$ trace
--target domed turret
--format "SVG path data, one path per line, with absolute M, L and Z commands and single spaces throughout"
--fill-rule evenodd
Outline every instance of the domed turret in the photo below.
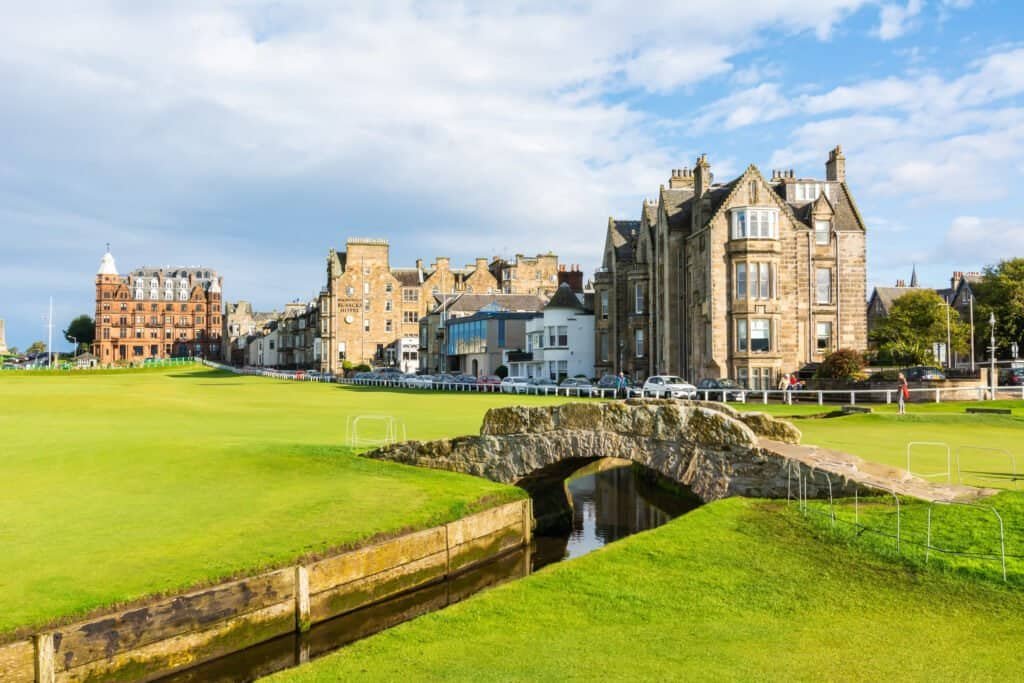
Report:
M 106 252 L 102 257 L 100 266 L 98 272 L 99 275 L 118 275 L 114 258 L 110 252 L 109 244 L 108 243 Z

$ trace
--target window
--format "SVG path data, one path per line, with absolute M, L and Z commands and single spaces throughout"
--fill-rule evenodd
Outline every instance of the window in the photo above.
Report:
M 747 289 L 747 272 L 746 263 L 736 263 L 736 275 L 735 279 L 736 287 L 736 299 L 741 300 L 746 299 Z
M 770 298 L 771 283 L 770 270 L 769 264 L 765 263 L 754 264 L 756 270 L 752 270 L 752 298 L 766 299 Z M 756 272 L 756 279 L 753 277 Z
M 748 369 L 745 367 L 738 367 L 737 370 L 737 381 L 740 385 L 744 387 L 749 388 L 748 379 Z
M 364 332 L 369 332 L 370 330 L 370 320 L 366 318 L 363 322 Z
M 393 326 L 392 320 L 389 319 L 385 321 L 385 332 L 389 333 L 392 332 Z
M 826 304 L 831 303 L 831 269 L 825 268 L 816 268 L 816 302 L 820 304 Z
M 770 321 L 766 319 L 752 319 L 750 322 L 750 352 L 765 352 L 770 350 Z
M 363 310 L 367 312 L 371 310 L 370 300 L 368 299 L 364 299 L 363 302 Z
M 609 359 L 609 337 L 607 332 L 600 333 L 599 352 L 599 360 L 607 362 Z
M 606 289 L 600 292 L 600 311 L 601 319 L 607 320 L 609 316 L 608 312 L 609 304 L 609 293 Z
M 354 295 L 355 291 L 354 287 L 350 286 L 347 286 L 345 292 L 346 292 L 346 296 L 351 297 L 355 296 Z
M 403 323 L 417 323 L 419 319 L 418 311 L 403 311 Z
M 737 349 L 738 352 L 746 352 L 748 349 L 748 331 L 747 320 L 741 319 L 736 321 L 736 327 Z
M 634 336 L 635 348 L 635 355 L 639 358 L 645 356 L 644 339 L 644 329 L 637 329 Z
M 815 242 L 819 245 L 828 245 L 830 242 L 830 222 L 826 220 L 817 220 L 814 222 L 815 232 Z
M 385 292 L 389 294 L 393 292 L 393 283 L 389 282 L 385 284 Z
M 390 313 L 393 309 L 393 304 L 391 299 L 387 299 L 385 302 L 385 311 Z
M 568 326 L 557 326 L 557 345 L 563 347 L 568 347 Z
M 732 239 L 777 239 L 777 209 L 756 209 L 745 208 L 732 211 Z
M 366 295 L 370 294 L 370 283 L 368 282 L 364 282 L 363 285 L 363 293 Z
M 823 193 L 826 197 L 830 196 L 829 188 L 828 184 L 822 183 L 797 183 L 794 187 L 794 197 L 796 201 L 811 201 L 816 200 Z
M 409 303 L 413 303 L 418 302 L 419 298 L 419 290 L 415 288 L 403 288 L 403 301 Z
M 748 185 L 748 190 L 749 200 L 751 204 L 756 204 L 758 200 L 758 184 L 756 180 L 751 180 Z
M 827 351 L 831 348 L 832 328 L 832 322 L 818 322 L 816 325 L 816 346 L 818 351 Z
M 642 314 L 644 311 L 644 307 L 645 303 L 644 299 L 645 295 L 643 283 L 634 283 L 634 289 L 635 307 L 634 309 L 636 314 Z

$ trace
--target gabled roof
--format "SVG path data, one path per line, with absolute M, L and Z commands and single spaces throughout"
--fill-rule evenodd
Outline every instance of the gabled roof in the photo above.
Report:
M 563 283 L 558 288 L 544 309 L 560 308 L 569 309 L 580 311 L 584 310 L 583 304 L 577 294 L 573 292 L 568 283 Z
M 692 201 L 694 193 L 692 188 L 684 188 L 668 189 L 661 187 L 659 193 L 659 204 L 665 212 L 668 225 L 670 229 L 679 229 L 686 230 L 690 228 L 692 209 Z
M 435 295 L 439 303 L 430 313 L 437 313 L 446 311 L 450 314 L 470 314 L 475 313 L 485 308 L 513 312 L 538 312 L 544 309 L 544 298 L 533 295 L 505 294 L 478 294 L 462 293 L 450 298 L 446 301 Z
M 617 262 L 631 262 L 634 258 L 635 243 L 641 225 L 640 221 L 628 220 L 610 219 L 611 236 Z
M 391 271 L 392 276 L 404 287 L 418 287 L 421 283 L 421 278 L 420 271 L 415 268 L 393 268 Z

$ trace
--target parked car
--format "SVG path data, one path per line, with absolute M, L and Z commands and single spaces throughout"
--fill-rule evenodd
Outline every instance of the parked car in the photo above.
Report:
M 719 379 L 709 378 L 705 378 L 700 381 L 697 386 L 698 392 L 697 398 L 704 398 L 706 392 L 708 399 L 717 400 L 726 400 L 741 401 L 745 400 L 745 392 L 741 386 L 733 380 L 726 378 Z
M 697 388 L 693 385 L 676 376 L 662 375 L 647 377 L 641 392 L 643 396 L 659 398 L 680 398 L 691 399 L 696 397 Z
M 560 382 L 559 386 L 564 387 L 592 387 L 593 385 L 589 379 L 580 377 L 567 377 Z
M 1024 385 L 1024 368 L 1010 368 L 1000 373 L 999 384 L 1007 386 L 1020 386 Z
M 440 385 L 454 384 L 456 382 L 456 378 L 454 375 L 447 373 L 442 373 L 434 376 L 434 383 Z
M 510 376 L 505 378 L 501 381 L 501 391 L 504 393 L 524 393 L 529 385 L 529 381 L 528 378 L 522 377 L 514 377 Z
M 407 387 L 414 388 L 428 388 L 432 387 L 433 379 L 430 375 L 422 375 L 408 374 L 403 379 L 402 384 Z
M 476 384 L 477 379 L 475 376 L 466 374 L 460 374 L 455 377 L 454 383 L 459 384 L 467 384 L 471 385 Z
M 902 371 L 908 381 L 944 381 L 946 377 L 943 371 L 938 368 L 927 366 L 914 366 L 916 367 L 907 368 Z
M 482 375 L 476 379 L 476 383 L 478 386 L 495 387 L 500 386 L 502 382 L 501 378 L 495 375 Z
M 529 380 L 529 384 L 532 389 L 538 393 L 543 393 L 550 392 L 551 388 L 557 387 L 557 384 L 551 379 L 544 377 L 537 377 Z

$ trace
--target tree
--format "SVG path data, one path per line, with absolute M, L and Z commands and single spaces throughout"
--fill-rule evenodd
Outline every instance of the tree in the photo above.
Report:
M 509 373 L 508 367 L 504 365 L 499 365 L 495 370 L 495 375 L 503 379 L 507 377 Z
M 923 364 L 937 361 L 932 348 L 935 343 L 947 343 L 947 319 L 953 352 L 965 352 L 969 347 L 969 328 L 934 290 L 923 289 L 907 292 L 894 302 L 888 316 L 872 331 L 871 340 L 877 346 L 879 359 L 886 359 L 897 364 Z
M 36 341 L 31 344 L 26 350 L 26 354 L 31 354 L 44 353 L 46 350 L 46 344 L 41 341 Z
M 77 348 L 88 348 L 93 342 L 95 338 L 95 322 L 90 316 L 83 314 L 73 319 L 66 329 L 63 332 L 65 339 L 70 342 L 77 343 Z
M 980 352 L 981 357 L 986 357 L 990 339 L 988 323 L 990 313 L 994 313 L 996 318 L 995 332 L 997 348 L 1003 352 L 996 355 L 1006 355 L 1011 342 L 1021 342 L 1024 338 L 1024 258 L 1013 258 L 985 268 L 981 281 L 971 286 L 976 298 L 975 312 L 976 338 L 976 350 Z
M 8 353 L 13 356 L 17 356 L 21 354 L 17 346 L 12 346 L 8 348 Z
M 827 356 L 816 372 L 816 376 L 820 378 L 842 380 L 859 380 L 864 378 L 863 369 L 866 363 L 864 356 L 861 352 L 850 349 L 839 349 Z

